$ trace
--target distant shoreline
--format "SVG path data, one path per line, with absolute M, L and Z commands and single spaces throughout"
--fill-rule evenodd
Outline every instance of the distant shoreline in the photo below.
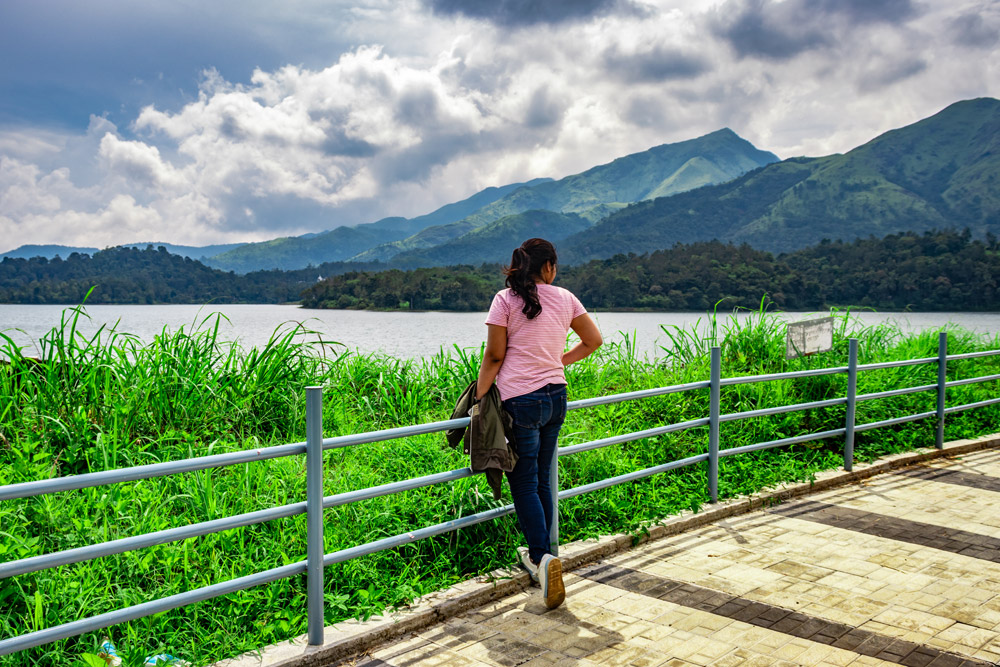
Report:
M 215 306 L 275 306 L 293 308 L 309 311 L 335 311 L 391 313 L 487 313 L 488 309 L 474 309 L 470 310 L 448 309 L 366 308 L 342 308 L 308 307 L 299 302 L 270 303 L 266 302 L 236 302 L 214 303 L 184 302 L 152 303 L 124 302 L 109 303 L 34 303 L 0 302 L 0 306 L 23 306 L 60 307 L 68 309 L 80 306 L 85 308 L 123 306 L 153 307 L 176 306 L 198 306 L 210 309 Z M 889 314 L 943 314 L 947 313 L 970 314 L 1000 314 L 1000 308 L 979 310 L 955 308 L 946 310 L 913 308 L 909 309 L 880 308 L 865 306 L 835 304 L 813 309 L 786 309 L 772 308 L 769 313 L 798 312 L 808 311 L 813 312 L 835 311 L 842 312 L 867 312 Z M 713 312 L 700 309 L 667 309 L 627 307 L 599 308 L 587 307 L 589 313 L 651 313 L 674 314 L 709 314 Z M 733 312 L 754 312 L 754 309 L 744 307 L 726 308 L 721 307 L 716 310 L 721 314 L 729 314 Z

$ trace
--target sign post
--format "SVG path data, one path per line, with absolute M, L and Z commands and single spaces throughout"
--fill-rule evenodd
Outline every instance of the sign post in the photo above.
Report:
M 832 350 L 833 325 L 836 318 L 832 317 L 826 317 L 817 319 L 807 320 L 788 324 L 786 330 L 786 360 L 802 356 L 806 356 Z

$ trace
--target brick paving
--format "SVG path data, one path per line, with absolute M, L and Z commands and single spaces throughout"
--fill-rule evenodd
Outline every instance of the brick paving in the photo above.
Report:
M 954 528 L 949 528 L 841 506 L 805 501 L 773 512 L 785 516 L 799 518 L 845 529 L 964 555 L 1000 564 L 1000 539 Z
M 839 488 L 649 543 L 566 574 L 567 600 L 561 608 L 547 611 L 536 588 L 487 605 L 343 664 L 400 667 L 631 665 L 638 667 L 708 665 L 756 667 L 766 665 L 904 665 L 908 667 L 967 667 L 996 664 L 1000 654 L 1000 452 L 989 450 L 875 477 L 862 484 Z

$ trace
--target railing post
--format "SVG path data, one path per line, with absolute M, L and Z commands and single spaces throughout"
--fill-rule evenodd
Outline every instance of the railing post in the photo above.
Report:
M 853 468 L 853 460 L 855 433 L 856 413 L 857 378 L 858 352 L 858 339 L 850 338 L 849 343 L 848 376 L 845 433 L 844 460 L 844 470 L 850 472 Z
M 322 387 L 306 387 L 306 412 L 307 452 L 306 461 L 307 483 L 307 597 L 308 641 L 309 645 L 322 645 L 324 636 L 323 563 L 323 458 L 322 415 L 323 393 Z
M 550 551 L 554 556 L 558 556 L 559 550 L 559 513 L 558 494 L 559 490 L 558 465 L 558 450 L 553 453 L 550 468 L 550 480 L 552 500 L 552 521 L 550 527 Z
M 939 332 L 938 363 L 937 402 L 937 415 L 936 448 L 943 449 L 944 443 L 945 408 L 946 398 L 947 355 L 948 340 L 946 331 Z
M 712 504 L 718 501 L 719 436 L 720 410 L 721 368 L 721 350 L 718 346 L 711 348 L 710 406 L 709 423 L 709 446 L 708 477 L 710 497 Z

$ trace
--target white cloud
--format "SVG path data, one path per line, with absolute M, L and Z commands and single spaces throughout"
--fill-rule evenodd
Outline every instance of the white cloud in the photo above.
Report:
M 16 159 L 0 156 L 0 209 L 8 218 L 11 216 L 22 217 L 37 211 L 42 212 L 58 212 L 61 203 L 59 197 L 49 188 L 44 187 L 39 181 L 40 171 L 37 166 L 20 162 Z M 57 173 L 53 172 L 48 178 L 53 179 L 58 178 Z
M 163 160 L 157 147 L 138 141 L 126 141 L 109 132 L 102 137 L 98 152 L 99 157 L 104 160 L 109 176 L 121 178 L 126 186 L 130 185 L 155 192 L 160 190 L 177 191 L 183 188 L 185 179 L 182 172 Z

